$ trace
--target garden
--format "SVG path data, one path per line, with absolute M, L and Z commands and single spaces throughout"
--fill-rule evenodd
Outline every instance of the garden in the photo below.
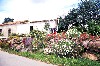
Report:
M 49 63 L 60 66 L 100 66 L 100 1 L 98 0 L 81 0 L 81 1 L 78 6 L 78 8 L 74 8 L 63 18 L 61 17 L 57 20 L 59 20 L 58 27 L 58 31 L 54 31 L 53 33 L 48 33 L 43 31 L 35 30 L 31 31 L 28 35 L 24 34 L 19 35 L 19 34 L 12 33 L 9 37 L 10 38 L 4 39 L 0 39 L 0 44 L 1 50 L 7 51 L 7 52 L 15 54 L 26 57 L 33 59 L 42 61 L 43 62 Z M 45 29 L 48 30 L 50 25 L 47 22 L 45 26 Z
M 2 50 L 22 56 L 27 57 L 33 59 L 39 60 L 47 63 L 51 63 L 55 65 L 62 66 L 77 66 L 75 65 L 82 66 L 89 66 L 94 65 L 99 66 L 100 64 L 100 36 L 94 36 L 90 35 L 87 33 L 86 32 L 82 33 L 78 31 L 79 30 L 72 28 L 74 29 L 70 29 L 66 32 L 57 33 L 57 32 L 52 33 L 48 34 L 45 32 L 37 30 L 33 30 L 29 35 L 21 34 L 23 35 L 13 34 L 8 37 L 10 38 L 4 39 L 0 39 L 0 46 L 2 49 Z

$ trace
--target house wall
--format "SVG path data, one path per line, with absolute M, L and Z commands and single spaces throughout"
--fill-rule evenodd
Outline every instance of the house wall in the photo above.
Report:
M 5 37 L 9 36 L 8 35 L 8 29 L 11 29 L 11 33 L 16 33 L 16 28 L 17 30 L 16 25 L 6 25 L 2 27 L 2 32 Z
M 17 32 L 15 33 L 23 34 L 21 33 L 28 34 L 30 31 L 30 26 L 33 26 L 33 30 L 34 29 L 42 31 L 47 31 L 44 29 L 45 23 L 46 22 L 35 22 L 37 23 L 33 23 L 21 24 L 17 24 Z M 56 28 L 57 25 L 55 21 L 49 21 L 50 27 L 51 28 Z
M 17 24 L 17 32 L 15 33 L 24 34 L 28 34 L 30 29 L 29 25 L 27 24 Z
M 8 25 L 0 26 L 1 30 L 2 28 L 2 32 L 6 38 L 7 36 L 8 38 L 8 29 L 10 28 L 11 29 L 11 33 L 15 33 L 19 34 L 17 33 L 22 34 L 28 34 L 30 31 L 30 26 L 33 26 L 33 29 L 37 29 L 41 31 L 45 31 L 44 27 L 45 23 L 46 22 L 35 22 L 37 23 L 32 23 L 22 24 Z M 56 28 L 57 25 L 55 21 L 49 21 L 50 27 L 51 28 Z

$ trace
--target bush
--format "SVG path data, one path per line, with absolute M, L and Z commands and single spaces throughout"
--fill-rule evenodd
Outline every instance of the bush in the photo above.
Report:
M 21 37 L 25 37 L 27 35 L 25 34 L 21 34 L 17 36 Z
M 68 42 L 64 41 L 60 41 L 60 43 L 59 41 L 57 45 L 54 45 L 54 51 L 58 56 L 63 57 L 63 56 L 68 57 L 75 57 L 73 58 L 80 57 L 81 56 L 81 52 L 85 50 L 84 49 L 83 46 L 75 44 L 74 43 L 70 41 Z
M 42 31 L 36 30 L 34 30 L 30 32 L 30 35 L 34 37 L 34 39 L 32 43 L 33 45 L 33 50 L 39 50 L 40 48 L 44 48 L 45 46 L 45 41 L 46 33 Z
M 46 34 L 47 33 L 42 31 L 36 30 L 34 30 L 30 32 L 30 35 L 34 37 L 35 38 L 42 40 L 45 38 Z
M 0 36 L 4 36 L 1 32 L 0 35 Z
M 15 39 L 13 38 L 19 39 L 19 37 L 17 36 L 9 36 L 10 39 Z
M 9 36 L 18 36 L 18 34 L 14 33 L 13 33 Z
M 95 35 L 100 35 L 100 24 L 99 24 L 100 22 L 99 22 L 97 23 L 95 20 L 90 20 L 92 21 L 88 21 L 88 27 L 87 25 L 88 30 L 86 31 L 90 34 Z
M 73 28 L 69 29 L 66 33 L 69 39 L 71 36 L 72 38 L 77 37 L 79 37 L 81 33 L 81 32 L 76 29 L 78 28 Z
M 45 44 L 40 40 L 36 40 L 35 38 L 32 43 L 33 47 L 33 51 L 36 51 L 40 49 L 45 47 Z
M 1 48 L 9 48 L 10 46 L 10 44 L 6 41 L 8 40 L 1 40 L 0 43 Z

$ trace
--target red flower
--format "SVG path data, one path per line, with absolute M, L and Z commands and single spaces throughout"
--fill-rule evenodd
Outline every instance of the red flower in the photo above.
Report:
M 56 30 L 53 34 L 57 34 Z
M 84 33 L 80 35 L 80 39 L 86 40 L 85 39 L 89 38 L 88 34 L 86 33 Z
M 95 36 L 90 35 L 90 39 L 94 40 L 95 38 Z
M 66 33 L 67 32 L 62 32 L 62 35 L 61 35 L 63 38 L 67 36 L 65 35 Z

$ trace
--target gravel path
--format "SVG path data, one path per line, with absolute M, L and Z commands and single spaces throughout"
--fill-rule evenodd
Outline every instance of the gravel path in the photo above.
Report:
M 34 60 L 23 57 L 12 54 L 10 54 L 6 52 L 0 51 L 0 66 L 55 66 L 51 64 L 46 64 L 46 63 Z

